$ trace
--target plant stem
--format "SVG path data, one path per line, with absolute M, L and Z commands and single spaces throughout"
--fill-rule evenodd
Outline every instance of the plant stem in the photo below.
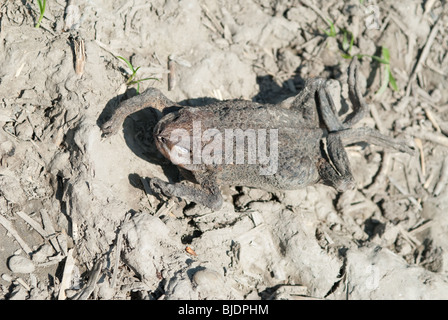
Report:
M 45 12 L 46 4 L 46 0 L 37 0 L 39 6 L 40 14 L 37 24 L 36 23 L 35 28 L 39 28 Z

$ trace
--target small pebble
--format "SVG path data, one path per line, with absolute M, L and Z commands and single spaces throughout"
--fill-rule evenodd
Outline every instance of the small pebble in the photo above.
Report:
M 98 296 L 102 298 L 101 299 L 105 300 L 109 300 L 113 299 L 115 292 L 116 291 L 112 288 L 110 288 L 108 283 L 102 283 L 98 285 Z
M 11 257 L 10 257 L 8 262 L 8 266 L 11 271 L 15 273 L 30 273 L 34 272 L 35 268 L 35 267 L 32 261 L 27 258 L 20 256 L 13 256 Z
M 34 134 L 33 128 L 29 122 L 27 121 L 25 121 L 21 123 L 17 125 L 16 124 L 15 131 L 18 138 L 25 140 L 29 140 L 32 138 L 33 132 Z
M 47 259 L 47 258 L 53 256 L 55 252 L 51 245 L 45 244 L 44 244 L 34 253 L 33 254 L 32 258 L 33 262 L 38 263 L 42 263 L 48 260 Z
M 196 272 L 193 276 L 193 283 L 197 292 L 203 297 L 207 297 L 209 299 L 224 299 L 226 295 L 223 293 L 226 291 L 225 286 L 224 279 L 221 274 L 215 271 L 208 269 L 204 269 Z
M 193 276 L 193 283 L 197 286 L 202 286 L 207 288 L 208 289 L 218 289 L 223 285 L 223 281 L 222 276 L 218 273 L 214 271 L 208 269 L 204 269 L 196 272 Z
M 14 281 L 13 280 L 12 276 L 11 276 L 8 274 L 2 274 L 1 278 L 5 281 L 10 282 Z

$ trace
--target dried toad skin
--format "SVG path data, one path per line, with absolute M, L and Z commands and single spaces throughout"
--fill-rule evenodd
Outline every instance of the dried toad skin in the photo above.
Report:
M 306 121 L 294 110 L 285 109 L 277 105 L 263 105 L 247 101 L 225 101 L 201 107 L 193 108 L 184 108 L 175 113 L 169 114 L 160 120 L 154 130 L 154 137 L 158 148 L 164 156 L 170 159 L 170 152 L 176 144 L 170 137 L 173 131 L 177 129 L 183 129 L 189 133 L 190 146 L 184 146 L 189 152 L 189 164 L 179 164 L 177 165 L 191 172 L 206 171 L 214 171 L 218 185 L 237 185 L 262 188 L 268 190 L 296 189 L 318 182 L 320 178 L 317 168 L 318 160 L 322 157 L 320 145 L 320 141 L 326 133 L 324 129 L 317 127 Z M 219 152 L 222 156 L 218 157 L 219 163 L 194 163 L 192 147 L 194 123 L 198 129 L 202 138 L 207 130 L 216 130 L 221 140 Z M 238 150 L 235 135 L 252 131 L 256 148 L 250 151 L 246 135 L 243 148 Z M 266 149 L 261 152 L 270 159 L 271 163 L 261 163 L 258 154 L 260 146 L 257 135 L 265 135 Z M 232 155 L 225 148 L 225 138 L 232 139 Z M 242 149 L 244 154 L 242 163 L 236 163 L 236 153 Z M 271 174 L 260 174 L 260 167 L 267 169 L 268 165 L 272 166 Z M 209 144 L 210 140 L 201 139 L 201 151 Z M 271 150 L 271 139 L 276 140 L 277 145 L 276 150 Z M 248 155 L 251 151 L 256 153 L 252 155 L 254 161 L 250 164 Z M 225 157 L 230 156 L 230 160 Z
M 355 57 L 350 64 L 348 82 L 350 99 L 354 110 L 342 120 L 338 117 L 326 80 L 318 78 L 308 80 L 300 93 L 276 105 L 262 104 L 249 101 L 238 100 L 217 102 L 201 107 L 183 107 L 169 100 L 158 89 L 150 88 L 143 93 L 121 103 L 112 116 L 101 128 L 106 136 L 117 132 L 127 116 L 142 109 L 150 107 L 166 113 L 158 122 L 154 129 L 153 135 L 158 150 L 180 168 L 186 179 L 198 183 L 197 187 L 186 185 L 181 183 L 171 184 L 156 178 L 151 179 L 151 187 L 156 193 L 183 198 L 216 209 L 220 208 L 223 200 L 219 189 L 219 185 L 236 185 L 254 187 L 270 190 L 297 189 L 316 183 L 323 183 L 333 187 L 340 192 L 356 187 L 344 146 L 352 143 L 367 142 L 413 154 L 416 152 L 404 142 L 387 137 L 368 127 L 354 128 L 352 127 L 369 112 L 369 106 L 365 103 L 357 80 L 359 76 L 358 62 Z M 226 138 L 229 131 L 235 135 L 228 144 Z M 257 140 L 262 136 L 266 140 Z

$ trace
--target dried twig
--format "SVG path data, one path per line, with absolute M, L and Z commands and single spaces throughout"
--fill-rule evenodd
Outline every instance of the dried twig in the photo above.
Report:
M 96 44 L 101 48 L 115 57 L 120 56 L 120 54 L 112 49 L 108 46 L 100 41 L 96 39 L 95 40 Z
M 74 266 L 73 249 L 69 249 L 71 250 L 68 250 L 62 278 L 60 285 L 58 297 L 58 300 L 65 300 L 66 298 L 65 290 L 69 288 L 71 280 L 73 270 Z
M 28 215 L 25 213 L 20 211 L 15 213 L 20 217 L 33 228 L 45 239 L 47 239 L 48 235 L 48 233 L 42 228 L 40 224 L 33 219 Z
M 430 49 L 439 29 L 439 26 L 445 13 L 445 11 L 440 14 L 431 31 L 425 44 L 420 56 L 417 61 L 409 78 L 408 83 L 406 89 L 406 96 L 409 96 L 411 88 L 412 82 L 416 79 L 417 73 L 421 71 L 420 70 L 430 51 Z
M 370 104 L 370 112 L 375 121 L 375 123 L 380 133 L 385 134 L 386 134 L 386 131 L 379 116 L 378 111 L 374 103 Z
M 168 71 L 169 69 L 168 78 L 168 91 L 170 91 L 174 89 L 176 85 L 176 63 L 172 57 L 171 54 L 168 58 Z
M 27 291 L 30 291 L 31 290 L 30 286 L 21 278 L 19 277 L 15 279 L 18 283 L 24 287 Z
M 427 2 L 426 0 L 425 7 L 423 17 L 422 19 L 426 17 L 430 12 L 436 0 L 428 0 Z
M 388 177 L 388 178 L 390 182 L 398 191 L 404 195 L 416 206 L 418 210 L 421 210 L 422 208 L 421 204 L 415 198 L 415 197 L 408 195 L 408 193 L 404 190 L 402 186 L 400 186 L 396 180 L 393 177 L 389 176 Z
M 120 229 L 117 235 L 116 241 L 115 252 L 115 257 L 111 285 L 112 290 L 115 287 L 118 271 L 119 260 L 121 251 L 122 241 L 123 227 L 127 222 L 129 220 L 130 214 L 128 213 L 125 217 L 125 218 L 120 227 Z
M 426 172 L 425 159 L 423 150 L 423 146 L 422 141 L 418 138 L 414 138 L 415 145 L 416 145 L 419 150 L 420 154 L 420 158 L 422 173 L 423 176 L 426 176 Z
M 168 201 L 163 204 L 155 214 L 154 216 L 159 217 L 163 216 L 169 213 L 174 205 L 174 198 L 170 198 Z
M 87 300 L 94 290 L 101 274 L 102 269 L 105 261 L 104 259 L 100 259 L 95 265 L 85 286 L 73 299 L 76 300 Z
M 22 248 L 27 255 L 31 256 L 32 252 L 32 250 L 27 244 L 20 236 L 15 229 L 10 221 L 0 214 L 0 224 L 12 235 Z
M 392 157 L 391 153 L 387 152 L 384 152 L 381 167 L 377 175 L 376 175 L 374 183 L 369 186 L 367 190 L 368 193 L 376 193 L 376 190 L 385 183 L 389 170 L 391 163 Z
M 437 122 L 430 109 L 428 106 L 423 106 L 423 108 L 428 119 L 432 124 L 436 130 L 436 131 L 440 133 L 441 131 L 440 127 Z
M 434 172 L 431 172 L 429 176 L 426 180 L 423 185 L 423 188 L 429 191 L 428 189 L 434 178 Z
M 414 235 L 407 231 L 399 224 L 398 227 L 398 229 L 403 237 L 405 239 L 415 248 L 421 246 L 421 243 Z
M 68 252 L 67 247 L 68 249 L 67 239 L 67 235 L 65 229 L 62 229 L 61 233 L 56 236 L 57 241 L 61 250 L 62 255 L 65 256 L 66 256 Z
M 205 4 L 202 4 L 201 6 L 206 16 L 211 22 L 218 33 L 224 38 L 225 35 L 224 30 L 224 29 L 221 24 L 211 12 Z
M 432 220 L 427 220 L 425 221 L 416 227 L 408 231 L 408 234 L 412 236 L 414 236 L 419 233 L 434 225 L 434 221 Z
M 415 137 L 420 138 L 418 139 L 428 140 L 435 143 L 448 147 L 448 137 L 445 136 L 440 133 L 419 130 L 419 131 L 410 128 L 405 131 L 409 133 Z
M 55 235 L 56 233 L 55 228 L 54 230 L 53 224 L 49 215 L 48 214 L 47 210 L 43 209 L 40 210 L 40 211 L 44 228 L 48 235 Z M 51 244 L 56 251 L 56 252 L 60 252 L 61 250 L 59 246 L 58 241 L 54 237 L 50 237 L 49 240 Z
M 86 60 L 85 45 L 84 40 L 80 38 L 78 38 L 73 40 L 74 44 L 75 64 L 75 71 L 78 76 L 82 76 L 83 72 L 84 74 L 84 69 Z
M 448 157 L 445 157 L 442 167 L 439 179 L 433 193 L 435 195 L 433 196 L 438 196 L 443 190 L 447 184 L 448 180 Z

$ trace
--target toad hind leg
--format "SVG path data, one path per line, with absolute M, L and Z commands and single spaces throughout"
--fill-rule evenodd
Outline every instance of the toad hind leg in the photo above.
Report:
M 340 131 L 351 127 L 358 122 L 369 112 L 369 108 L 363 97 L 361 90 L 358 84 L 359 74 L 359 63 L 356 56 L 354 57 L 350 64 L 348 74 L 349 97 L 353 107 L 353 112 L 348 115 L 343 122 L 337 117 L 337 112 L 332 97 L 327 88 L 324 82 L 318 89 L 317 95 L 319 102 L 319 112 L 325 125 L 330 132 Z
M 368 114 L 369 110 L 369 106 L 364 100 L 361 90 L 359 86 L 359 77 L 360 73 L 358 69 L 360 65 L 356 56 L 352 60 L 349 67 L 348 78 L 349 98 L 353 106 L 353 112 L 348 115 L 343 122 L 347 127 L 351 127 L 358 122 Z
M 331 185 L 338 191 L 342 192 L 351 189 L 355 188 L 355 181 L 350 168 L 350 163 L 342 142 L 338 135 L 330 133 L 327 138 L 327 148 L 326 148 L 330 161 L 322 159 L 318 167 L 320 176 L 327 185 Z
M 319 102 L 319 112 L 324 123 L 326 127 L 329 132 L 333 132 L 346 129 L 345 127 L 337 116 L 337 112 L 331 95 L 324 84 L 323 87 L 318 90 L 317 95 Z
M 408 146 L 405 142 L 387 137 L 370 128 L 364 127 L 355 129 L 348 129 L 336 132 L 330 133 L 327 138 L 327 150 L 329 161 L 323 160 L 319 165 L 319 173 L 324 182 L 332 186 L 339 191 L 343 191 L 354 188 L 355 184 L 353 176 L 350 167 L 350 163 L 346 152 L 344 146 L 350 144 L 364 142 L 388 148 L 392 148 L 401 152 L 405 152 L 409 154 L 414 155 L 416 151 Z
M 366 127 L 360 127 L 362 128 L 349 129 L 332 133 L 334 135 L 339 137 L 342 141 L 344 146 L 347 145 L 361 142 L 365 142 L 376 145 L 397 150 L 398 151 L 407 153 L 411 155 L 414 155 L 416 151 L 407 145 L 405 141 L 394 139 L 384 135 L 378 132 L 373 129 Z

